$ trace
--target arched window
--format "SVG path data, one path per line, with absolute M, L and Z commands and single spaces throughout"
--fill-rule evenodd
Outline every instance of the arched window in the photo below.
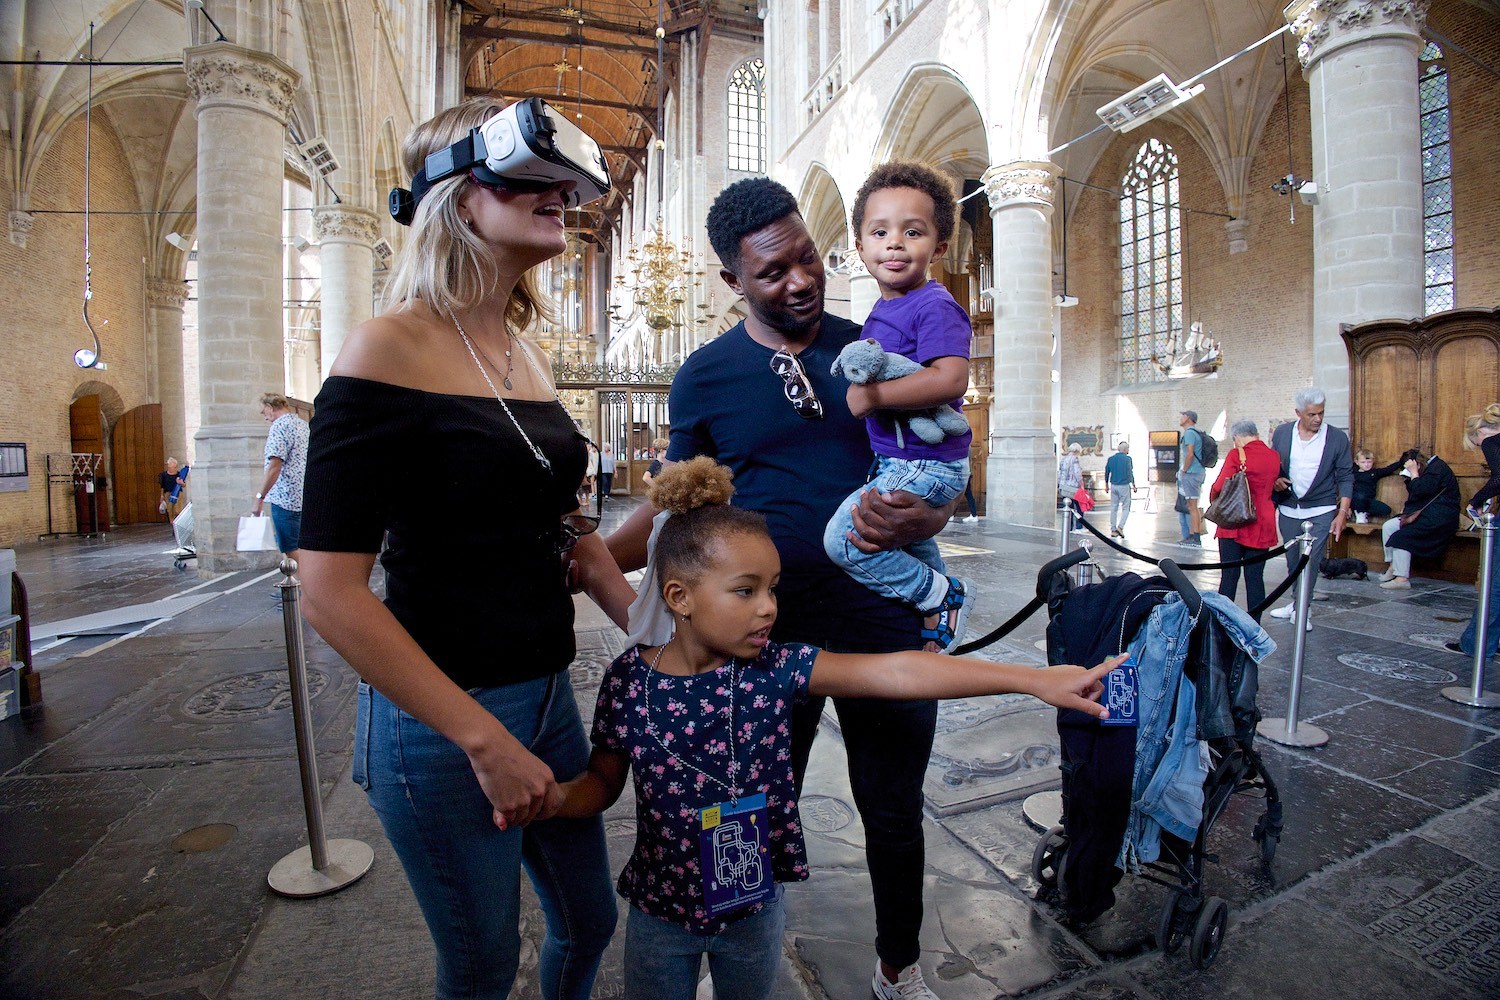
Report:
M 1156 138 L 1142 144 L 1121 182 L 1122 193 L 1119 210 L 1121 269 L 1121 383 L 1143 383 L 1164 378 L 1151 362 L 1152 353 L 1164 353 L 1170 332 L 1182 328 L 1183 292 L 1178 160 L 1172 148 Z
M 765 68 L 763 59 L 757 58 L 741 64 L 732 75 L 728 89 L 729 156 L 728 165 L 729 169 L 759 173 L 765 172 L 766 114 Z
M 1442 52 L 1436 44 L 1428 42 L 1419 56 L 1419 93 L 1423 187 L 1425 291 L 1425 310 L 1428 314 L 1454 308 L 1454 235 L 1450 143 L 1450 117 L 1448 79 Z

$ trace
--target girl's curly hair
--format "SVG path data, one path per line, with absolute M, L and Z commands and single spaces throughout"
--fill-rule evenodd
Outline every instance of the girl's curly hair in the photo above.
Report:
M 649 498 L 653 505 L 672 514 L 664 524 L 655 544 L 657 588 L 673 578 L 695 583 L 712 562 L 713 548 L 717 540 L 736 534 L 757 534 L 769 539 L 770 535 L 764 518 L 758 513 L 728 505 L 734 491 L 731 471 L 708 456 L 700 456 L 689 461 L 669 464 L 650 483 Z

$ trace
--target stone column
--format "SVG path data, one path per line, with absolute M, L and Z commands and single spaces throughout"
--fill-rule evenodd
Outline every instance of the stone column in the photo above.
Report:
M 374 255 L 372 248 L 380 233 L 375 215 L 369 211 L 344 205 L 317 207 L 313 214 L 314 233 L 320 247 L 321 267 L 321 292 L 320 371 L 325 380 L 349 330 L 372 316 Z
M 188 48 L 184 57 L 188 85 L 197 102 L 197 202 L 200 422 L 194 467 L 195 511 L 200 571 L 216 573 L 275 564 L 274 554 L 235 552 L 237 517 L 249 511 L 263 471 L 263 443 L 268 429 L 257 413 L 257 398 L 266 391 L 284 391 L 282 223 L 285 129 L 299 77 L 294 69 L 269 53 L 222 42 Z
M 147 296 L 152 337 L 155 347 L 155 398 L 161 404 L 163 439 L 166 455 L 187 464 L 183 323 L 187 289 L 183 282 L 160 278 L 149 278 L 147 285 Z
M 1319 188 L 1314 217 L 1313 383 L 1327 391 L 1327 420 L 1347 428 L 1350 414 L 1348 356 L 1339 332 L 1340 324 L 1421 316 L 1424 309 L 1424 239 L 1419 100 L 1416 84 L 1427 0 L 1296 0 L 1284 13 L 1299 41 L 1298 56 L 1310 85 L 1313 177 Z
M 990 435 L 986 482 L 988 513 L 994 519 L 1051 527 L 1056 521 L 1056 459 L 1051 425 L 1053 312 L 1051 220 L 1057 170 L 1050 162 L 1019 161 L 990 167 L 982 177 L 991 208 L 994 236 L 994 335 L 993 398 L 990 404 Z

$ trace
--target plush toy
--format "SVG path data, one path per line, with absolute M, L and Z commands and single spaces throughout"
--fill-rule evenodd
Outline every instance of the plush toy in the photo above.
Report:
M 874 339 L 855 340 L 844 347 L 830 369 L 834 375 L 842 375 L 855 385 L 892 380 L 922 370 L 921 365 L 899 354 L 884 351 Z M 921 440 L 930 445 L 940 444 L 946 436 L 961 436 L 970 429 L 966 419 L 948 403 L 926 410 L 902 411 L 904 420 Z M 904 446 L 899 420 L 896 426 L 898 446 Z

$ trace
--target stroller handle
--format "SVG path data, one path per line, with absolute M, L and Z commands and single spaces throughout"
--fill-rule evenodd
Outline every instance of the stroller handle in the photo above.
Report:
M 1090 555 L 1089 549 L 1079 547 L 1044 564 L 1038 571 L 1036 595 L 1040 599 L 1045 600 L 1048 592 L 1050 583 L 1054 575 L 1088 559 Z
M 1174 561 L 1169 558 L 1161 560 L 1157 565 L 1167 579 L 1179 593 L 1192 615 L 1196 617 L 1199 613 L 1203 601 L 1197 590 Z

